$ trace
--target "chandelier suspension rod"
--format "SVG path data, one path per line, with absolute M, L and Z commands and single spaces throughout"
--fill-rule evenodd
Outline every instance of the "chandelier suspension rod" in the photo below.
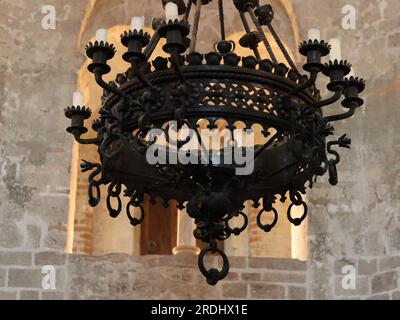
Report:
M 268 21 L 267 26 L 283 54 L 286 60 L 289 64 L 292 69 L 296 71 L 298 71 L 296 66 L 287 51 L 279 37 L 272 25 L 270 21 L 269 23 Z
M 251 30 L 245 15 L 241 10 L 239 13 L 246 33 L 248 34 L 251 33 Z M 258 48 L 258 44 L 251 49 L 253 50 L 255 55 L 258 60 L 261 60 L 261 56 L 259 51 Z
M 263 31 L 261 26 L 257 18 L 251 8 L 249 7 L 247 11 L 249 14 L 253 22 L 256 27 L 258 33 L 266 48 L 271 59 L 274 64 L 278 64 L 278 62 L 269 43 L 267 38 L 264 32 Z
M 157 46 L 160 40 L 160 37 L 157 31 L 156 31 L 153 36 L 150 43 L 146 49 L 145 48 L 144 55 L 148 58 L 146 59 L 150 59 L 150 58 Z
M 134 71 L 135 76 L 146 86 L 148 87 L 152 87 L 152 85 L 145 77 L 145 76 L 141 70 L 141 66 L 142 66 L 141 62 L 133 58 L 130 62 L 131 62 L 131 66 Z
M 190 14 L 192 6 L 192 2 L 193 1 L 189 0 L 186 12 L 185 11 L 184 21 L 188 21 L 189 19 Z
M 152 37 L 149 44 L 144 51 L 144 55 L 145 55 L 147 59 L 151 59 L 150 58 L 157 46 L 161 38 L 158 31 L 158 27 L 161 20 L 162 19 L 154 19 L 153 24 L 153 29 L 155 32 Z
M 219 15 L 221 31 L 221 40 L 225 41 L 226 39 L 225 29 L 224 16 L 224 7 L 223 0 L 219 0 L 219 4 L 218 2 L 219 8 Z
M 197 36 L 199 27 L 201 11 L 202 4 L 202 0 L 197 0 L 196 3 L 196 9 L 193 26 L 192 32 L 192 36 L 190 46 L 190 53 L 194 52 L 196 48 Z

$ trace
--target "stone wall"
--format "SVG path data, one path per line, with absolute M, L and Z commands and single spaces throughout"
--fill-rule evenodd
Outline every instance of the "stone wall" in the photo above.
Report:
M 48 0 L 57 10 L 57 29 L 46 31 L 41 28 L 41 0 L 0 0 L 0 102 L 0 299 L 105 298 L 227 298 L 400 299 L 399 271 L 400 261 L 400 175 L 398 130 L 400 91 L 399 67 L 400 63 L 400 2 L 396 0 L 306 0 L 291 0 L 303 38 L 310 27 L 319 26 L 325 39 L 340 35 L 343 45 L 343 55 L 353 62 L 355 70 L 367 80 L 366 105 L 354 118 L 336 125 L 337 133 L 348 133 L 354 143 L 351 151 L 343 155 L 339 170 L 340 182 L 335 188 L 329 186 L 325 177 L 310 191 L 310 220 L 308 225 L 309 259 L 307 263 L 290 260 L 264 258 L 234 258 L 231 276 L 216 287 L 208 287 L 199 275 L 194 258 L 168 257 L 132 257 L 117 255 L 99 257 L 64 254 L 70 182 L 71 142 L 64 129 L 68 125 L 61 110 L 70 103 L 71 92 L 76 89 L 77 72 L 84 62 L 81 45 L 77 48 L 82 22 L 88 2 L 80 1 Z M 127 23 L 134 6 L 133 1 L 115 1 L 115 10 L 111 10 L 107 27 L 120 23 Z M 41 285 L 43 264 L 56 266 L 57 286 L 56 291 L 44 291 Z M 340 27 L 343 5 L 353 4 L 357 11 L 357 29 L 345 30 Z M 357 289 L 342 290 L 342 267 L 353 265 L 357 273 Z M 140 1 L 148 18 L 153 14 L 154 1 Z M 94 32 L 89 29 L 102 25 L 102 21 L 93 21 L 82 42 Z M 277 4 L 277 10 L 283 12 L 282 5 Z M 199 290 L 193 291 L 193 285 L 198 285 Z M 285 30 L 285 25 L 280 23 L 280 30 Z M 294 49 L 294 41 L 287 41 Z

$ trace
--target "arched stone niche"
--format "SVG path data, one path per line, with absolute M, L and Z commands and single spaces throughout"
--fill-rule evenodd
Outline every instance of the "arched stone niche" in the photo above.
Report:
M 133 229 L 123 215 L 114 220 L 109 217 L 103 200 L 97 208 L 91 208 L 87 203 L 87 175 L 79 172 L 79 160 L 83 159 L 96 162 L 98 158 L 96 148 L 89 146 L 82 146 L 74 143 L 73 149 L 71 195 L 68 229 L 67 252 L 73 252 L 98 255 L 117 252 L 135 255 L 140 255 L 140 228 Z M 119 37 L 121 33 L 129 28 L 129 22 L 132 15 L 144 15 L 146 19 L 146 31 L 152 34 L 151 25 L 152 18 L 163 16 L 164 12 L 160 0 L 133 1 L 123 0 L 89 0 L 85 16 L 81 28 L 77 45 L 81 52 L 88 41 L 92 40 L 97 28 L 107 28 L 109 32 L 109 40 L 117 46 L 117 56 L 109 62 L 113 71 L 104 78 L 109 81 L 114 80 L 117 73 L 125 72 L 128 66 L 121 58 L 124 48 L 120 43 Z M 249 202 L 245 207 L 251 221 L 247 232 L 238 237 L 229 239 L 226 243 L 225 248 L 230 256 L 262 256 L 294 258 L 305 260 L 307 256 L 307 249 L 306 240 L 307 228 L 306 223 L 301 227 L 292 227 L 286 218 L 287 204 L 279 205 L 280 218 L 277 226 L 270 234 L 266 234 L 257 228 L 255 221 L 259 209 L 254 209 Z M 294 61 L 298 58 L 294 53 L 300 38 L 296 18 L 289 0 L 275 0 L 271 2 L 275 10 L 275 18 L 274 25 Z M 198 50 L 205 53 L 211 51 L 220 34 L 218 20 L 217 0 L 204 7 L 198 39 Z M 87 60 L 78 74 L 78 89 L 85 93 L 86 105 L 91 107 L 93 111 L 93 119 L 97 117 L 100 105 L 101 89 L 96 85 L 92 76 L 87 70 Z M 243 31 L 243 27 L 231 1 L 225 1 L 226 19 L 226 28 L 228 37 L 237 43 Z M 279 61 L 284 62 L 284 58 L 281 54 L 271 35 L 267 33 L 268 38 Z M 252 51 L 238 47 L 239 55 L 251 55 Z M 260 50 L 263 56 L 267 57 L 267 53 L 264 47 L 260 44 Z M 166 56 L 159 50 L 154 53 L 154 57 L 158 55 Z M 95 134 L 89 131 L 88 135 Z M 102 190 L 103 195 L 107 190 Z

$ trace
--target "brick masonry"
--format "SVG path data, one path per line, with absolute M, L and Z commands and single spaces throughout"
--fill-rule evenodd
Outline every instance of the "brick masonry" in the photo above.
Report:
M 329 186 L 326 178 L 321 179 L 309 195 L 310 208 L 308 237 L 309 253 L 308 263 L 287 259 L 257 258 L 235 258 L 230 276 L 214 288 L 206 285 L 196 266 L 195 257 L 131 257 L 123 255 L 92 256 L 64 254 L 70 180 L 71 141 L 63 130 L 67 124 L 61 109 L 71 103 L 71 94 L 76 88 L 77 72 L 85 61 L 81 53 L 84 44 L 99 25 L 98 20 L 107 28 L 122 22 L 129 23 L 131 14 L 136 8 L 132 1 L 115 1 L 113 9 L 104 11 L 106 0 L 98 0 L 81 42 L 77 48 L 82 22 L 88 1 L 51 0 L 59 17 L 56 30 L 42 30 L 41 0 L 25 1 L 23 5 L 11 0 L 3 0 L 1 4 L 0 24 L 3 31 L 0 47 L 0 95 L 2 103 L 0 110 L 0 241 L 0 299 L 126 299 L 145 298 L 186 299 L 219 298 L 240 299 L 245 298 L 268 299 L 400 299 L 399 271 L 400 261 L 400 173 L 398 133 L 400 90 L 400 25 L 398 17 L 400 2 L 396 0 L 353 1 L 357 16 L 356 30 L 345 30 L 340 27 L 342 7 L 350 1 L 292 0 L 293 8 L 303 38 L 311 27 L 319 26 L 325 39 L 338 36 L 342 39 L 344 56 L 352 61 L 356 73 L 367 79 L 366 105 L 353 119 L 335 125 L 338 132 L 350 135 L 354 144 L 350 153 L 344 153 L 340 167 L 340 182 L 336 188 Z M 91 218 L 91 211 L 82 211 L 83 215 L 77 223 L 83 236 L 76 251 L 90 253 L 90 226 L 86 221 Z M 56 268 L 56 290 L 42 290 L 42 268 L 47 263 Z M 146 20 L 163 14 L 158 0 L 142 1 Z M 342 271 L 349 265 L 355 267 L 356 289 L 344 290 L 342 284 L 346 276 Z M 212 32 L 200 36 L 200 46 L 206 45 L 210 37 L 218 37 L 217 25 L 209 20 Z M 291 49 L 297 47 L 283 21 L 277 22 Z M 242 31 L 236 20 L 228 18 L 227 26 Z M 285 15 L 277 0 L 271 3 L 277 8 L 277 17 Z M 216 10 L 205 19 L 216 19 Z M 25 57 L 29 50 L 31 60 Z

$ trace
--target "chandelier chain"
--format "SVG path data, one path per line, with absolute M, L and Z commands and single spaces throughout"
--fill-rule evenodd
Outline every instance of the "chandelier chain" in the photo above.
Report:
M 196 10 L 193 24 L 192 31 L 192 36 L 190 46 L 190 53 L 194 52 L 196 48 L 197 38 L 199 27 L 201 12 L 202 5 L 202 1 L 201 0 L 197 0 L 196 5 Z
M 298 71 L 296 66 L 295 64 L 288 53 L 286 49 L 275 30 L 270 22 L 267 25 L 267 26 L 283 54 L 286 60 L 290 66 L 293 70 Z
M 252 9 L 250 8 L 248 8 L 248 12 L 253 22 L 256 27 L 258 33 L 266 48 L 271 59 L 274 64 L 278 64 L 278 62 L 273 51 L 267 38 L 259 22 Z
M 221 31 L 221 40 L 223 40 L 223 42 L 226 38 L 225 30 L 224 15 L 224 7 L 223 0 L 219 0 L 218 4 L 219 10 L 219 15 Z

